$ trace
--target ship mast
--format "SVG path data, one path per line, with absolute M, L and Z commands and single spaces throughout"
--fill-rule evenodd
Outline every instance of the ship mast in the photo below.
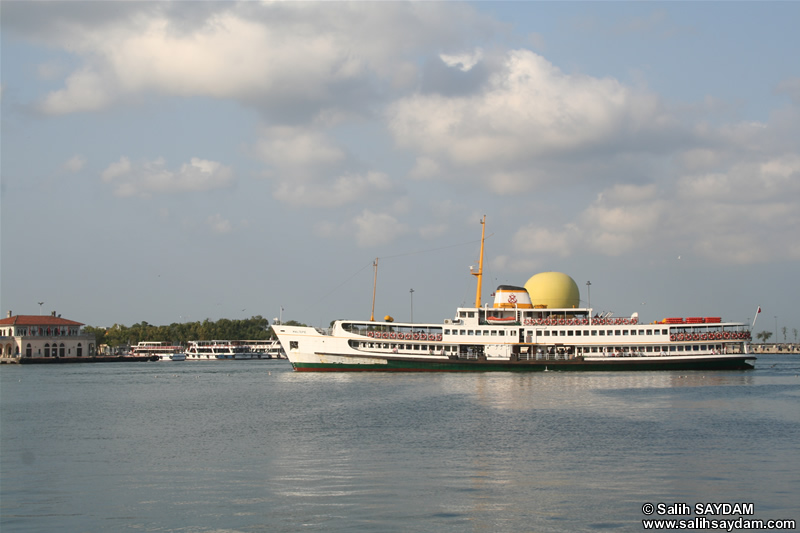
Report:
M 480 254 L 478 269 L 476 273 L 471 267 L 471 274 L 477 277 L 477 285 L 475 303 L 475 308 L 481 308 L 481 299 L 483 264 L 484 251 L 485 229 L 485 221 L 486 217 L 485 214 L 482 220 L 481 219 L 482 231 Z
M 378 258 L 376 258 L 373 264 L 374 270 L 373 296 L 372 297 L 372 309 L 371 314 L 370 321 L 374 321 L 374 311 L 376 291 L 377 278 Z

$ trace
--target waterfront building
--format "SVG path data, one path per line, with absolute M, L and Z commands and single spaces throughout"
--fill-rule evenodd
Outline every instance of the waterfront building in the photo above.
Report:
M 54 312 L 49 315 L 14 315 L 9 311 L 6 318 L 0 320 L 0 358 L 7 360 L 18 360 L 22 358 L 66 358 L 91 357 L 96 355 L 96 341 L 94 335 L 87 335 L 82 328 L 82 323 L 62 318 Z

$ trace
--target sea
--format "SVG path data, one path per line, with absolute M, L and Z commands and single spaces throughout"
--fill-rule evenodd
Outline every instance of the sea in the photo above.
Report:
M 0 532 L 53 532 L 493 532 L 644 531 L 650 519 L 682 519 L 686 530 L 708 530 L 713 519 L 778 520 L 785 530 L 795 530 L 800 519 L 800 355 L 761 355 L 753 371 L 530 373 L 294 373 L 288 361 L 149 362 L 64 365 L 1 365 L 0 370 Z M 740 521 L 728 531 L 756 530 L 750 522 Z

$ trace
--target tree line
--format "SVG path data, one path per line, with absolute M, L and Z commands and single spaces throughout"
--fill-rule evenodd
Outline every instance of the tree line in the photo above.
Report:
M 760 340 L 765 343 L 773 336 L 773 332 L 769 331 L 762 331 L 756 335 L 756 338 Z M 784 326 L 780 329 L 783 336 L 783 342 L 786 343 L 787 339 L 788 328 Z M 796 344 L 798 337 L 798 332 L 797 328 L 793 328 L 792 331 L 794 338 Z
M 159 341 L 182 345 L 186 345 L 189 341 L 204 340 L 263 340 L 275 338 L 268 320 L 259 315 L 246 319 L 238 319 L 232 320 L 224 318 L 213 322 L 207 319 L 201 322 L 175 323 L 168 325 L 156 326 L 143 321 L 129 327 L 124 325 L 116 324 L 108 328 L 88 326 L 83 327 L 85 333 L 95 336 L 97 344 L 106 344 L 111 347 L 132 346 L 144 341 Z M 288 321 L 285 325 L 304 325 L 294 321 Z

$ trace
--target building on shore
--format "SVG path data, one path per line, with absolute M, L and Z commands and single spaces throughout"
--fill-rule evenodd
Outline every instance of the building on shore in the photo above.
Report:
M 0 358 L 9 362 L 26 358 L 68 358 L 91 357 L 96 356 L 96 341 L 94 335 L 87 335 L 82 329 L 83 323 L 65 319 L 53 312 L 49 315 L 14 315 L 9 311 L 6 318 L 0 320 Z

